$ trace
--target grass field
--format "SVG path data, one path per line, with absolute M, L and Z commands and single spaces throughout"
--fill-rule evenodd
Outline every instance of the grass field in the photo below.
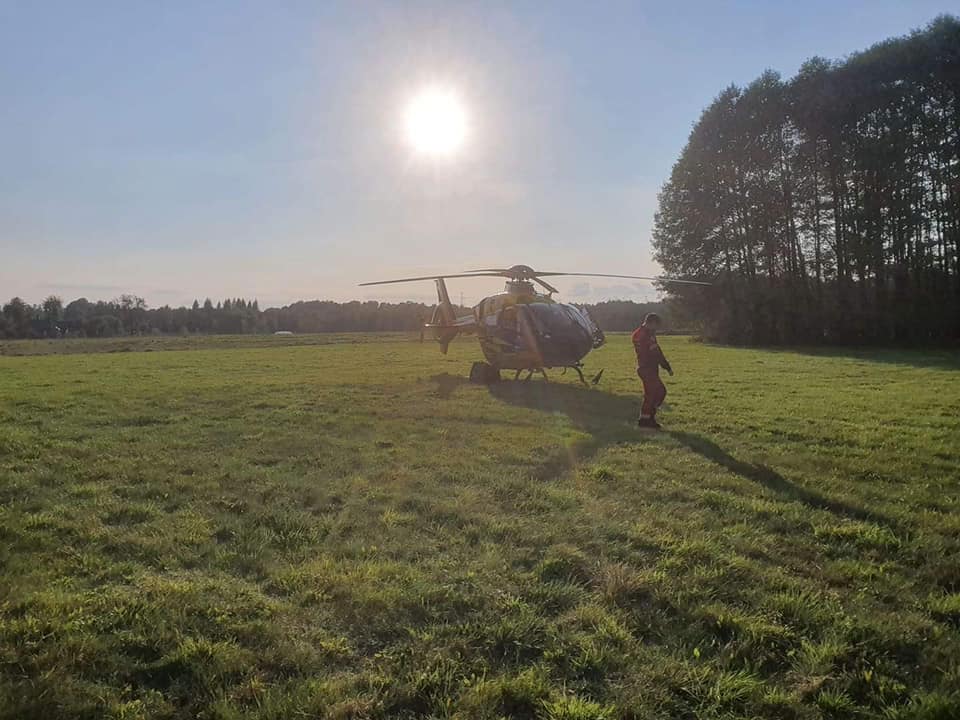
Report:
M 470 339 L 453 344 L 449 357 L 401 336 L 319 338 L 156 339 L 115 342 L 3 344 L 0 359 L 0 717 L 11 718 L 537 717 L 570 720 L 610 718 L 960 718 L 960 357 L 922 352 L 803 353 L 717 348 L 674 337 L 661 342 L 675 367 L 662 434 L 635 429 L 639 397 L 628 338 L 618 335 L 589 358 L 591 369 L 607 368 L 599 389 L 583 389 L 569 376 L 481 388 L 462 380 L 479 349 Z

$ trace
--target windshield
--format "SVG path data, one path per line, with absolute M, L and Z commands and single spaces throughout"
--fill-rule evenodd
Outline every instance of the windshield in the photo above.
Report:
M 556 303 L 534 303 L 522 307 L 521 311 L 537 344 L 545 366 L 564 366 L 576 364 L 593 346 L 593 336 L 590 324 L 577 309 L 572 306 Z

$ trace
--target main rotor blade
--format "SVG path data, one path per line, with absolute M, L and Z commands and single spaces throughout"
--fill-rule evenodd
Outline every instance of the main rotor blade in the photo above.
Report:
M 714 283 L 707 282 L 662 277 L 638 276 L 612 274 L 553 272 L 537 272 L 536 277 L 548 276 L 596 277 L 630 279 L 688 284 L 710 286 Z
M 582 273 L 552 272 L 547 272 L 533 271 L 530 277 L 535 278 L 550 276 L 602 277 L 666 282 L 709 286 L 713 283 L 706 282 L 663 277 L 637 276 L 614 274 Z M 475 274 L 484 273 L 496 273 L 508 276 L 513 276 L 512 269 L 502 269 L 489 268 L 467 271 L 471 276 Z
M 494 273 L 469 273 L 465 274 L 458 274 L 438 275 L 417 277 L 380 281 L 368 282 L 360 283 L 359 286 L 365 286 L 389 284 L 410 282 L 428 280 L 477 277 L 501 277 L 501 275 Z

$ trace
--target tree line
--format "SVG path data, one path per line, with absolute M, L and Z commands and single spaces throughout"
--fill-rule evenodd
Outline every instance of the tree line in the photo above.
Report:
M 686 311 L 705 319 L 707 335 L 723 341 L 746 343 L 876 343 L 917 344 L 960 340 L 960 19 L 942 15 L 922 30 L 879 43 L 838 62 L 814 57 L 790 81 L 769 70 L 744 89 L 730 85 L 703 112 L 661 192 L 654 233 L 655 256 L 667 273 L 717 281 L 713 288 L 671 286 L 666 289 Z
M 60 297 L 51 295 L 38 305 L 31 305 L 16 297 L 3 306 L 0 312 L 0 338 L 112 337 L 126 335 L 165 334 L 241 334 L 286 331 L 297 333 L 417 331 L 431 316 L 433 307 L 420 303 L 409 302 L 397 303 L 363 302 L 303 301 L 279 308 L 260 310 L 257 300 L 225 299 L 214 304 L 209 298 L 202 303 L 196 300 L 190 307 L 169 307 L 149 308 L 143 298 L 133 295 L 124 295 L 114 300 L 92 302 L 82 297 L 65 305 Z M 585 306 L 602 328 L 609 331 L 631 330 L 641 323 L 646 312 L 668 313 L 661 304 L 624 301 L 609 301 Z M 458 315 L 470 313 L 470 308 L 454 307 Z

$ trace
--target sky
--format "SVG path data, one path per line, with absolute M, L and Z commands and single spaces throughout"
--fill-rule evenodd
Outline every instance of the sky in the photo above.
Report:
M 769 67 L 789 78 L 812 55 L 836 58 L 923 26 L 940 13 L 960 13 L 960 0 L 809 0 L 805 2 L 453 2 L 324 2 L 0 0 L 0 302 L 17 295 L 35 304 L 51 294 L 102 300 L 133 292 L 153 306 L 190 304 L 194 298 L 257 297 L 262 308 L 307 299 L 436 300 L 430 283 L 359 288 L 358 282 L 522 263 L 544 270 L 656 275 L 650 242 L 657 195 L 701 111 L 726 85 L 746 85 Z M 450 88 L 462 103 L 468 131 L 460 151 L 440 159 L 416 153 L 404 135 L 404 108 L 424 87 Z M 569 278 L 554 280 L 564 299 L 580 302 L 656 297 L 649 283 Z M 491 279 L 449 281 L 451 297 L 472 304 L 503 285 Z

